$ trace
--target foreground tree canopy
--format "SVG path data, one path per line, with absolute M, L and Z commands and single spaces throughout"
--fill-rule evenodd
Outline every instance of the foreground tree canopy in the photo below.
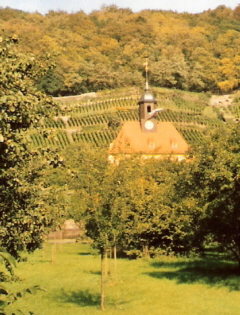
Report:
M 148 54 L 150 62 L 149 77 L 151 85 L 197 91 L 229 92 L 239 88 L 240 68 L 240 57 L 239 52 L 240 38 L 239 15 L 239 5 L 233 10 L 222 5 L 213 10 L 209 10 L 199 14 L 177 13 L 169 11 L 147 10 L 135 13 L 128 9 L 122 9 L 112 5 L 110 6 L 103 6 L 101 10 L 86 14 L 82 11 L 72 14 L 60 11 L 56 12 L 50 11 L 46 16 L 36 13 L 31 14 L 20 11 L 8 9 L 0 9 L 0 26 L 9 37 L 15 34 L 21 39 L 19 47 L 23 52 L 30 52 L 39 57 L 50 53 L 56 64 L 55 69 L 50 69 L 41 79 L 37 80 L 38 87 L 49 94 L 56 95 L 78 94 L 103 89 L 142 84 L 143 58 Z
M 51 156 L 47 150 L 37 151 L 31 150 L 28 139 L 27 131 L 31 128 L 38 126 L 43 116 L 52 115 L 55 110 L 54 105 L 50 99 L 37 91 L 34 85 L 34 80 L 42 74 L 43 68 L 40 63 L 37 62 L 33 56 L 17 52 L 16 46 L 17 42 L 17 38 L 0 38 L 0 106 L 1 110 L 0 117 L 0 231 L 0 246 L 6 249 L 16 257 L 21 249 L 31 251 L 40 246 L 45 232 L 45 228 L 51 226 L 57 217 L 53 207 L 50 205 L 57 201 L 50 194 L 50 188 L 44 185 L 44 181 L 42 175 L 47 166 L 51 163 Z

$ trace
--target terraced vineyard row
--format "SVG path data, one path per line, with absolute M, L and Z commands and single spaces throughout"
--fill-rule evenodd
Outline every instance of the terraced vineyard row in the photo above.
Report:
M 59 132 L 51 136 L 51 134 L 47 137 L 39 133 L 35 133 L 30 135 L 32 143 L 36 147 L 41 147 L 46 146 L 59 147 L 63 149 L 72 143 L 85 142 L 91 142 L 97 146 L 108 145 L 114 140 L 117 135 L 117 130 L 106 129 L 106 130 L 95 131 L 79 132 L 71 133 L 63 132 Z
M 158 114 L 157 119 L 160 121 L 166 121 L 179 123 L 192 124 L 196 124 L 204 126 L 210 126 L 217 127 L 222 123 L 216 119 L 213 119 L 205 116 L 192 113 L 181 112 L 177 112 L 168 110 L 163 110 Z
M 59 132 L 53 135 L 50 135 L 47 137 L 39 133 L 35 133 L 30 135 L 31 139 L 32 142 L 35 147 L 43 147 L 45 146 L 58 147 L 62 149 L 63 149 L 68 145 L 70 144 L 70 141 L 68 137 L 66 132 Z
M 117 131 L 115 130 L 101 130 L 103 131 L 90 132 L 86 132 L 76 133 L 72 135 L 74 142 L 85 142 L 92 143 L 97 146 L 103 146 L 103 145 L 107 146 L 114 140 L 117 135 Z
M 157 89 L 155 93 L 158 105 L 158 107 L 160 107 L 172 109 L 176 111 L 180 111 L 201 114 L 208 102 L 208 98 L 207 96 L 203 94 L 199 94 L 199 95 L 188 93 L 190 94 L 185 95 L 184 92 L 180 91 L 172 91 L 162 92 Z
M 62 120 L 61 119 L 53 120 L 49 119 L 45 119 L 44 122 L 44 127 L 47 128 L 51 128 L 64 129 L 65 127 L 65 126 Z
M 177 129 L 181 134 L 187 142 L 188 143 L 191 145 L 196 144 L 202 141 L 203 137 L 203 133 L 199 130 L 195 129 L 191 129 L 187 128 L 188 129 L 181 127 L 177 127 Z
M 183 99 L 179 97 L 173 97 L 173 101 L 175 104 L 180 110 L 194 113 L 198 113 L 200 114 L 202 112 L 206 105 L 206 103 L 202 101 L 198 101 L 197 104 L 195 102 L 188 100 Z
M 126 108 L 130 108 L 136 106 L 137 100 L 138 102 L 137 98 L 131 97 L 128 97 L 124 98 L 113 98 L 105 100 L 83 103 L 74 104 L 74 108 L 72 108 L 72 113 L 75 114 L 86 114 L 94 112 L 105 112 L 111 109 Z
M 89 126 L 106 124 L 108 121 L 108 115 L 104 115 L 96 114 L 98 115 L 94 115 L 83 117 L 72 117 L 67 121 L 69 126 L 72 127 Z

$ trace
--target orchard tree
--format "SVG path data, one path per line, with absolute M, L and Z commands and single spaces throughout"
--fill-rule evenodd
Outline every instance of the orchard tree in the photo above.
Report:
M 189 227 L 187 223 L 187 218 L 180 213 L 174 202 L 174 183 L 180 167 L 179 163 L 169 160 L 160 160 L 150 159 L 144 161 L 135 157 L 133 160 L 129 159 L 121 162 L 116 169 L 116 179 L 117 183 L 114 187 L 115 194 L 114 205 L 114 213 L 118 213 L 117 217 L 121 227 L 121 233 L 118 238 L 125 251 L 132 257 L 155 255 L 160 253 L 162 254 L 179 253 L 184 254 L 190 250 L 190 246 Z
M 195 237 L 200 241 L 204 241 L 205 237 L 210 235 L 213 241 L 217 242 L 228 251 L 232 253 L 240 265 L 240 211 L 239 211 L 240 197 L 240 126 L 237 124 L 228 128 L 222 128 L 210 135 L 204 143 L 195 150 L 190 163 L 185 163 L 184 167 L 179 174 L 176 189 L 179 200 L 179 206 L 185 214 L 191 218 L 192 224 L 195 230 Z
M 116 236 L 117 225 L 112 206 L 112 194 L 114 194 L 113 179 L 113 166 L 108 164 L 107 154 L 106 149 L 94 148 L 90 145 L 82 143 L 82 144 L 70 147 L 65 154 L 66 164 L 67 170 L 58 172 L 57 176 L 57 180 L 61 180 L 62 184 L 66 186 L 67 190 L 72 192 L 69 212 L 69 216 L 78 221 L 82 220 L 85 224 L 86 234 L 92 241 L 93 247 L 99 251 L 101 258 L 101 309 L 104 309 L 105 292 L 106 266 L 107 252 L 114 244 Z M 53 176 L 51 180 L 53 181 Z
M 88 188 L 88 195 L 89 201 L 85 212 L 86 228 L 87 235 L 93 240 L 93 246 L 99 250 L 101 257 L 101 309 L 104 310 L 105 296 L 105 286 L 107 266 L 107 254 L 111 247 L 115 246 L 117 241 L 116 239 L 120 230 L 120 224 L 117 215 L 114 211 L 115 188 L 114 185 L 114 170 L 112 169 L 112 165 L 109 165 L 107 159 L 107 154 L 98 154 L 94 157 L 89 156 L 90 160 L 86 160 L 88 167 L 92 164 L 91 171 L 92 178 L 90 182 L 90 186 Z M 95 160 L 95 163 L 91 162 Z
M 34 84 L 35 79 L 43 74 L 42 65 L 35 60 L 33 56 L 20 53 L 17 50 L 17 37 L 4 39 L 0 37 L 0 106 L 1 110 L 0 117 L 0 217 L 0 245 L 15 256 L 19 256 L 19 251 L 25 250 L 32 251 L 41 245 L 46 228 L 52 226 L 57 216 L 54 210 L 54 205 L 56 201 L 54 194 L 50 193 L 51 189 L 44 184 L 43 177 L 44 169 L 51 164 L 55 163 L 53 157 L 49 155 L 49 150 L 33 151 L 30 147 L 28 132 L 31 128 L 38 127 L 42 119 L 48 115 L 53 115 L 56 109 L 50 98 L 46 97 L 35 89 Z

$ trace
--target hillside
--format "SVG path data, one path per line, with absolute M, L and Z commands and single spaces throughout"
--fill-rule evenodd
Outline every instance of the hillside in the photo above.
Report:
M 53 121 L 49 119 L 43 121 L 41 131 L 31 131 L 31 139 L 34 146 L 55 146 L 62 149 L 73 143 L 85 142 L 89 142 L 96 146 L 108 146 L 116 136 L 120 126 L 125 121 L 138 120 L 138 101 L 140 97 L 141 91 L 135 88 L 112 90 L 72 97 L 58 98 L 55 99 L 66 112 L 65 116 L 54 117 Z M 157 107 L 165 109 L 159 113 L 157 119 L 160 121 L 168 121 L 173 123 L 190 145 L 202 140 L 205 131 L 219 127 L 224 123 L 232 123 L 240 118 L 240 107 L 239 96 L 235 95 L 231 96 L 231 103 L 226 108 L 225 103 L 213 104 L 211 102 L 212 98 L 205 93 L 193 93 L 161 88 L 152 88 L 157 100 Z
M 50 95 L 56 96 L 75 95 L 102 90 L 133 86 L 141 86 L 143 82 L 143 65 L 145 56 L 149 55 L 149 80 L 151 86 L 171 88 L 198 92 L 231 93 L 239 88 L 240 84 L 239 64 L 240 60 L 239 50 L 240 40 L 240 5 L 233 10 L 225 6 L 219 6 L 215 9 L 206 11 L 200 14 L 178 13 L 170 11 L 156 10 L 146 10 L 134 13 L 130 10 L 111 5 L 104 7 L 100 10 L 86 14 L 82 11 L 71 14 L 61 11 L 51 11 L 45 15 L 0 8 L 0 24 L 2 32 L 1 36 L 15 36 L 18 41 L 18 47 L 21 52 L 31 54 L 49 67 L 47 73 L 35 80 L 38 88 Z

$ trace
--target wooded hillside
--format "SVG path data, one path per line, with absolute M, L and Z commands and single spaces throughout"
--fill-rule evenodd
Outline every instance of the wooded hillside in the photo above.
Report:
M 102 7 L 101 10 L 86 14 L 82 11 L 72 14 L 60 11 L 56 12 L 51 11 L 44 16 L 38 13 L 26 13 L 21 11 L 9 9 L 0 9 L 0 26 L 6 36 L 15 35 L 19 37 L 19 49 L 23 52 L 32 53 L 47 64 L 53 64 L 45 75 L 37 80 L 38 87 L 45 92 L 54 96 L 69 95 L 127 86 L 141 86 L 143 79 L 143 69 L 144 57 L 148 54 L 150 63 L 149 72 L 150 85 L 155 86 L 180 89 L 193 91 L 230 92 L 239 88 L 240 82 L 240 56 L 239 52 L 240 38 L 240 4 L 233 10 L 224 6 L 198 14 L 184 13 L 180 14 L 170 11 L 145 10 L 137 13 L 111 5 Z

